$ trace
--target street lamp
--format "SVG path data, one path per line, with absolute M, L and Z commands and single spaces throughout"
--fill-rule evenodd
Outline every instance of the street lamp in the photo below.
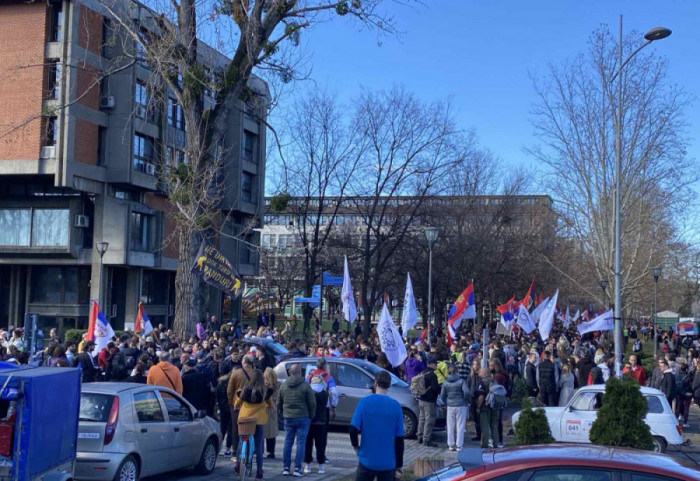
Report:
M 105 308 L 102 304 L 103 284 L 103 258 L 109 247 L 109 242 L 97 242 L 96 245 L 98 252 L 100 256 L 99 281 L 98 302 L 100 306 L 100 310 Z
M 662 274 L 662 270 L 661 266 L 656 266 L 651 268 L 652 274 L 654 278 L 655 285 L 654 296 L 654 308 L 652 329 L 653 351 L 654 359 L 656 362 L 657 350 L 657 337 L 656 337 L 658 317 L 658 281 Z
M 436 227 L 427 227 L 424 231 L 426 238 L 428 242 L 429 252 L 429 263 L 428 306 L 428 324 L 427 328 L 430 329 L 430 321 L 432 317 L 432 258 L 433 248 L 438 239 L 439 229 Z
M 603 292 L 603 308 L 605 311 L 606 307 L 606 291 L 608 284 L 608 283 L 607 279 L 601 279 L 599 282 L 601 288 Z
M 637 53 L 654 41 L 664 39 L 671 35 L 671 30 L 661 27 L 657 27 L 650 30 L 644 35 L 646 42 L 629 55 L 623 63 L 623 29 L 622 14 L 619 18 L 619 35 L 620 35 L 618 56 L 619 68 L 612 78 L 611 82 L 619 76 L 617 98 L 617 112 L 615 124 L 615 153 L 616 157 L 615 168 L 615 224 L 614 241 L 615 259 L 614 282 L 614 328 L 616 372 L 619 376 L 622 357 L 622 301 L 621 268 L 622 233 L 621 220 L 621 204 L 622 124 L 622 71 L 625 66 Z

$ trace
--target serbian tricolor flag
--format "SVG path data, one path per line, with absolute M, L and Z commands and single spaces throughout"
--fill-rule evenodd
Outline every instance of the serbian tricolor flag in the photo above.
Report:
M 498 306 L 496 309 L 501 315 L 502 317 L 501 321 L 506 327 L 511 324 L 514 319 L 514 315 L 515 295 L 510 300 L 503 304 Z
M 144 336 L 148 334 L 153 331 L 153 327 L 149 319 L 144 306 L 142 302 L 139 302 L 138 307 L 134 328 L 135 333 L 140 333 L 143 331 Z
M 99 310 L 99 305 L 97 301 L 93 299 L 91 302 L 91 307 L 89 319 L 89 323 L 87 333 L 85 339 L 87 341 L 94 341 L 95 339 L 94 335 L 95 331 L 95 326 Z
M 476 316 L 474 298 L 474 293 L 473 280 L 457 299 L 451 309 L 448 316 L 448 324 L 453 326 L 454 329 L 458 328 L 461 324 L 462 319 L 475 319 Z
M 449 349 L 453 344 L 457 337 L 456 331 L 452 323 L 448 322 L 447 326 L 446 335 L 447 345 Z
M 533 280 L 529 289 L 525 297 L 520 301 L 513 306 L 513 311 L 517 311 L 518 305 L 522 305 L 528 310 L 531 308 L 535 301 L 534 280 Z
M 115 335 L 115 334 L 108 321 L 100 309 L 97 300 L 92 300 L 91 312 L 89 320 L 88 332 L 85 340 L 95 341 L 96 345 L 96 352 L 100 352 L 102 348 L 106 347 Z
M 430 328 L 425 327 L 424 328 L 420 337 L 416 342 L 414 345 L 417 345 L 422 343 L 426 340 L 429 329 Z

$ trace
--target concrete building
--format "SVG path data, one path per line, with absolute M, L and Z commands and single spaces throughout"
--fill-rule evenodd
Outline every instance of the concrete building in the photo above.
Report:
M 105 76 L 126 50 L 136 47 L 122 37 L 114 42 L 114 22 L 97 0 L 71 0 L 27 3 L 13 0 L 0 2 L 0 177 L 0 326 L 22 325 L 25 312 L 39 313 L 41 327 L 82 328 L 87 326 L 90 299 L 102 297 L 102 308 L 116 330 L 134 321 L 138 302 L 143 300 L 153 323 L 171 323 L 175 305 L 174 280 L 177 263 L 177 246 L 168 241 L 174 225 L 165 213 L 168 205 L 162 171 L 186 160 L 183 110 L 167 94 L 167 89 L 142 61 Z M 258 109 L 243 103 L 231 113 L 224 145 L 225 195 L 220 207 L 228 214 L 224 229 L 237 234 L 250 219 L 261 215 L 264 206 L 265 130 L 261 121 L 266 115 L 265 100 Z M 244 277 L 257 275 L 257 255 L 246 243 L 222 238 L 220 248 Z M 226 57 L 200 42 L 200 55 L 206 71 L 212 72 L 229 61 Z M 223 298 L 213 289 L 207 296 L 209 313 L 222 315 Z M 264 101 L 269 95 L 266 84 L 256 77 L 250 81 L 251 90 Z M 133 15 L 145 20 L 152 12 L 135 2 L 127 5 Z M 108 242 L 102 277 L 97 242 Z M 258 244 L 257 233 L 245 239 L 252 245 Z M 205 103 L 212 101 L 205 90 Z

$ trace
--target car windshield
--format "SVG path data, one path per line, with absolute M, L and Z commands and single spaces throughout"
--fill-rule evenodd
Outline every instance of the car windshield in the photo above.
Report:
M 80 400 L 79 421 L 90 422 L 107 422 L 110 412 L 114 396 L 106 394 L 88 393 L 82 392 Z
M 368 371 L 374 376 L 380 372 L 385 370 L 378 366 L 368 362 L 364 362 L 361 366 Z M 394 386 L 404 387 L 408 387 L 408 384 L 403 381 L 396 376 L 392 373 L 389 373 L 392 380 L 391 385 Z

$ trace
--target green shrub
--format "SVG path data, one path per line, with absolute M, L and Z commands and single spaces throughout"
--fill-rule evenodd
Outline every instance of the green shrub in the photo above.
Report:
M 602 406 L 598 411 L 596 420 L 592 424 L 589 437 L 593 444 L 651 450 L 653 446 L 653 439 L 649 427 L 644 420 L 648 410 L 647 403 L 641 393 L 639 384 L 629 376 L 625 376 L 622 380 L 612 376 L 606 384 L 606 389 L 602 399 Z
M 526 379 L 518 378 L 514 384 L 512 393 L 511 397 L 511 401 L 518 404 L 523 405 L 525 399 L 529 398 L 529 391 Z
M 544 410 L 540 408 L 532 410 L 533 405 L 529 398 L 526 396 L 523 400 L 523 408 L 517 421 L 514 425 L 515 435 L 515 445 L 545 444 L 556 442 L 552 435 Z
M 69 329 L 65 331 L 64 338 L 64 342 L 72 341 L 79 344 L 82 340 L 82 335 L 87 331 L 82 329 Z

